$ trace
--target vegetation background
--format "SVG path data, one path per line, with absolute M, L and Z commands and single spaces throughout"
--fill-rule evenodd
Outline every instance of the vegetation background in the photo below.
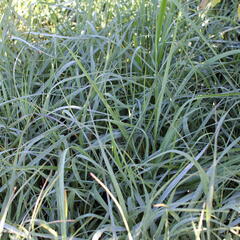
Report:
M 239 239 L 240 225 L 240 120 L 240 53 L 239 0 L 207 1 L 185 0 L 120 0 L 116 1 L 100 0 L 31 0 L 27 1 L 0 0 L 0 165 L 0 239 L 36 240 L 40 239 L 103 240 L 117 239 L 148 240 L 187 239 L 206 240 Z

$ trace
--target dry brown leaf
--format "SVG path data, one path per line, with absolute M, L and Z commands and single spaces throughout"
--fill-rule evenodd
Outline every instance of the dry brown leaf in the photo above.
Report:
M 210 7 L 214 7 L 223 0 L 202 0 L 199 6 L 199 9 L 202 10 L 206 8 L 207 8 L 207 7 L 209 3 Z
M 205 9 L 208 3 L 208 0 L 202 0 L 199 6 L 200 11 L 201 10 Z

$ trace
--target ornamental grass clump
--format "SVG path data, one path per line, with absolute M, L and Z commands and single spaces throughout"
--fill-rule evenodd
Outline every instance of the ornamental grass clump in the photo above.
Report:
M 120 239 L 124 240 L 181 239 L 211 240 L 239 238 L 239 203 L 240 141 L 239 127 L 240 97 L 239 86 L 240 67 L 239 23 L 236 13 L 238 1 L 222 1 L 210 9 L 199 9 L 200 1 L 151 0 L 121 1 L 14 1 L 2 0 L 0 4 L 1 13 L 0 24 L 0 170 L 0 239 L 29 240 L 47 239 L 80 240 Z

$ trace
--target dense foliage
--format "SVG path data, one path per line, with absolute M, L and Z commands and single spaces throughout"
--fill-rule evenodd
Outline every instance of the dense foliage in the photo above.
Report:
M 1 11 L 0 34 L 0 221 L 0 239 L 57 239 L 86 240 L 119 239 L 148 240 L 187 239 L 206 240 L 239 238 L 240 176 L 240 48 L 239 39 L 240 29 L 236 10 L 239 4 L 238 0 L 222 1 L 211 9 L 199 9 L 199 0 L 137 0 L 133 1 L 77 0 L 14 1 L 2 0 L 0 4 Z

